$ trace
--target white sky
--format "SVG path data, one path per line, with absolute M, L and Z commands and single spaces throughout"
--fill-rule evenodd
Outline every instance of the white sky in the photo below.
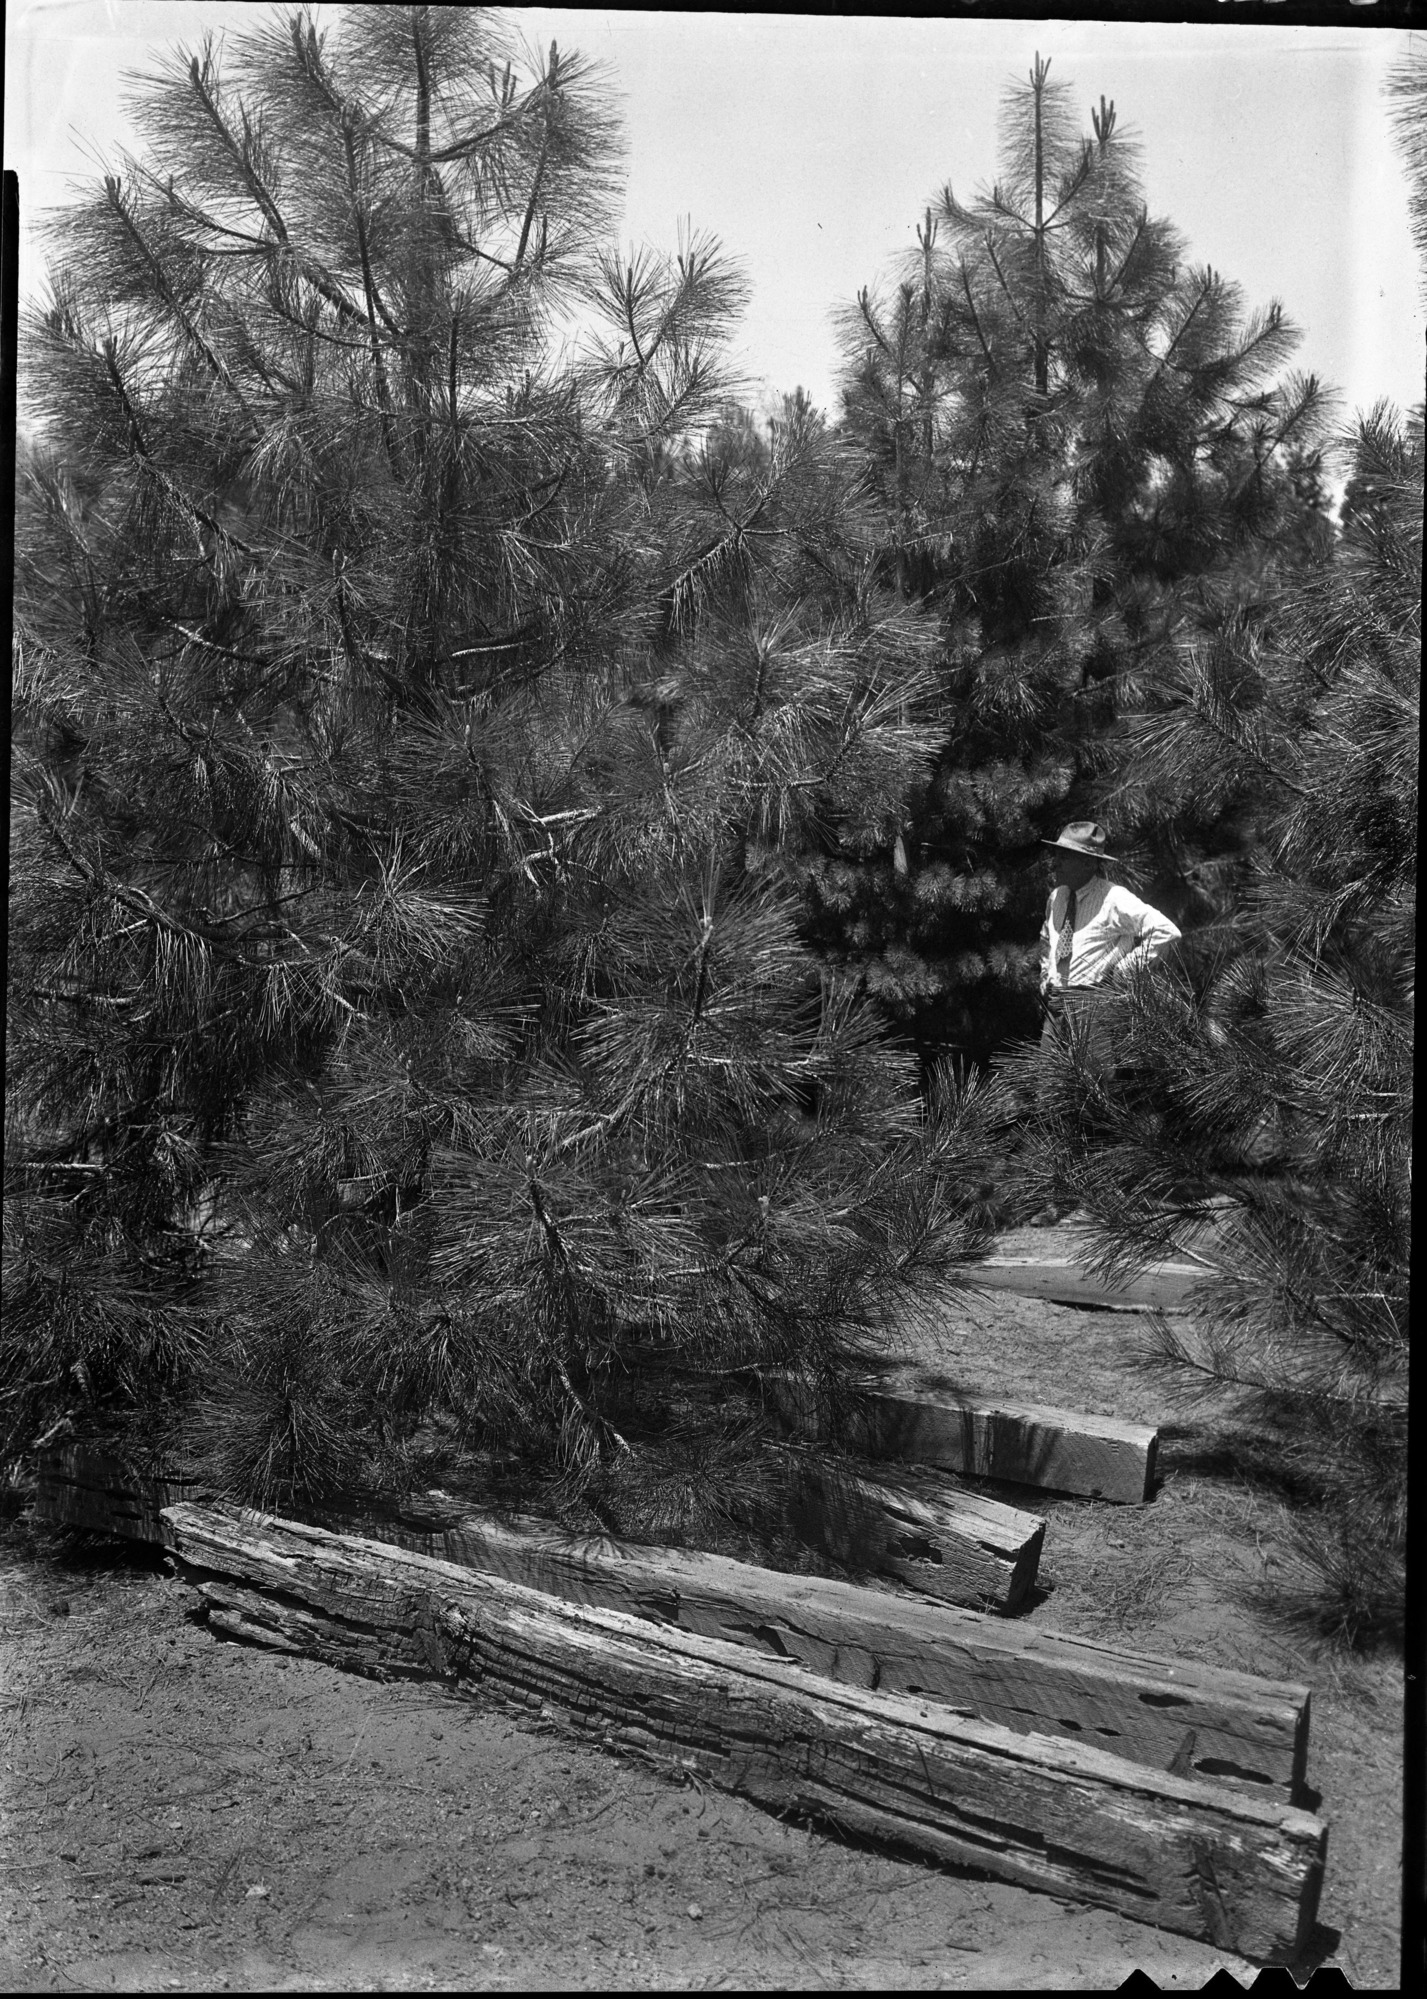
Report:
M 1104 94 L 1142 138 L 1148 204 L 1187 236 L 1191 255 L 1243 284 L 1250 306 L 1278 296 L 1306 336 L 1294 362 L 1343 391 L 1346 412 L 1386 395 L 1405 405 L 1423 397 L 1424 325 L 1403 174 L 1391 144 L 1380 83 L 1408 32 L 1264 26 L 678 13 L 508 8 L 531 36 L 605 60 L 621 97 L 630 157 L 622 239 L 672 248 L 681 217 L 719 234 L 754 286 L 735 356 L 766 395 L 804 384 L 819 404 L 832 408 L 837 360 L 830 315 L 910 244 L 925 203 L 948 178 L 962 196 L 995 172 L 995 118 L 1002 90 L 1042 52 L 1086 110 Z M 120 77 L 163 45 L 197 40 L 207 28 L 232 32 L 271 8 L 232 0 L 11 0 L 7 9 L 4 162 L 21 176 L 21 297 L 34 293 L 43 274 L 29 234 L 37 211 L 67 199 L 73 179 L 128 139 Z

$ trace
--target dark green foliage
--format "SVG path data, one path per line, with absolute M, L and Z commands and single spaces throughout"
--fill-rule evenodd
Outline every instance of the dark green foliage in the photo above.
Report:
M 1036 1192 L 1084 1206 L 1107 1265 L 1137 1265 L 1163 1253 L 1194 1253 L 1222 1280 L 1189 1333 L 1161 1326 L 1153 1360 L 1186 1392 L 1236 1400 L 1253 1421 L 1268 1466 L 1299 1503 L 1299 1571 L 1289 1598 L 1323 1630 L 1361 1644 L 1401 1626 L 1405 1513 L 1415 908 L 1423 480 L 1422 424 L 1380 407 L 1361 421 L 1351 444 L 1340 557 L 1332 567 L 1299 587 L 1258 676 L 1222 687 L 1214 658 L 1189 660 L 1181 693 L 1139 738 L 1140 779 L 1153 790 L 1160 768 L 1259 786 L 1269 843 L 1233 947 L 1191 971 L 1149 977 L 1105 1000 L 1116 1066 L 1096 1072 L 1073 1047 L 1040 1064 L 1041 1116 L 1021 1159 Z
M 673 258 L 605 254 L 617 155 L 599 77 L 556 50 L 527 75 L 484 14 L 419 7 L 353 9 L 327 37 L 302 17 L 175 63 L 141 97 L 148 155 L 107 178 L 57 231 L 53 305 L 26 335 L 37 443 L 20 498 L 3 1390 L 7 1447 L 114 1415 L 177 1427 L 227 1489 L 272 1505 L 450 1475 L 631 1526 L 692 1522 L 766 1486 L 753 1381 L 771 1363 L 835 1382 L 905 1305 L 938 1292 L 986 1235 L 975 1189 L 996 1092 L 948 1084 L 924 1104 L 914 1067 L 799 936 L 801 868 L 827 842 L 880 838 L 930 757 L 926 625 L 878 585 L 854 466 L 802 405 L 763 442 L 732 418 L 717 355 L 743 287 L 714 244 L 692 236 Z M 672 1363 L 722 1383 L 672 1428 L 665 1388 Z
M 1327 531 L 1313 445 L 1323 400 L 1315 381 L 1279 374 L 1298 337 L 1279 306 L 1247 313 L 1239 289 L 1210 268 L 1189 265 L 1181 238 L 1143 207 L 1135 147 L 1103 99 L 1083 137 L 1067 90 L 1040 59 L 1005 104 L 1000 179 L 966 205 L 947 188 L 927 210 L 899 281 L 883 294 L 864 291 L 845 315 L 844 431 L 862 452 L 883 507 L 885 572 L 903 594 L 936 609 L 941 623 L 940 703 L 944 735 L 930 783 L 914 795 L 908 818 L 870 853 L 834 851 L 814 878 L 821 936 L 829 949 L 859 967 L 886 1007 L 934 1046 L 950 1044 L 984 1055 L 1033 1023 L 1037 977 L 1033 954 L 1044 894 L 1035 842 L 1073 816 L 1108 818 L 1124 852 L 1139 844 L 1140 886 L 1180 921 L 1223 912 L 1243 846 L 1248 799 L 1208 810 L 1180 783 L 1152 805 L 1119 787 L 1118 718 L 1157 700 L 1187 638 L 1206 628 L 1254 628 L 1284 562 L 1320 556 Z M 1203 895 L 1183 883 L 1198 867 Z

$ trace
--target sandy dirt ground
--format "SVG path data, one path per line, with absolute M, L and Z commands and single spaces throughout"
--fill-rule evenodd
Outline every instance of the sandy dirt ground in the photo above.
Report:
M 5 1604 L 0 1722 L 0 1839 L 7 1862 L 0 1906 L 0 1991 L 820 1989 L 1113 1990 L 1138 1967 L 1165 1989 L 1198 1990 L 1222 1966 L 1247 1985 L 1256 1969 L 1229 1954 L 1098 1911 L 838 1839 L 823 1828 L 783 1822 L 742 1800 L 686 1787 L 437 1686 L 373 1683 L 219 1639 L 191 1616 L 192 1593 L 157 1569 L 92 1543 L 40 1539 L 21 1518 L 0 1539 Z M 1036 1497 L 1050 1524 L 1032 1622 L 1309 1683 L 1314 1692 L 1308 1775 L 1331 1833 L 1315 1961 L 1341 1966 L 1355 1989 L 1394 1987 L 1399 1979 L 1400 1664 L 1390 1659 L 1338 1664 L 1268 1618 L 1253 1588 L 1282 1556 L 1283 1510 L 1241 1480 L 1223 1434 L 1167 1415 L 1163 1390 L 1127 1365 L 1135 1316 L 1078 1311 L 1000 1294 L 950 1315 L 944 1352 L 975 1386 L 1162 1423 L 1162 1482 L 1151 1504 L 1136 1508 Z

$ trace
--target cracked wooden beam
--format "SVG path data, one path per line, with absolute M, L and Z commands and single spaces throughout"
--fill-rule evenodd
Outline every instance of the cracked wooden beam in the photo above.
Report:
M 889 1575 L 920 1592 L 957 1605 L 1011 1613 L 1021 1607 L 1036 1576 L 1047 1523 L 1040 1516 L 955 1487 L 943 1480 L 915 1480 L 879 1470 L 871 1474 L 842 1462 L 799 1455 L 789 1520 L 798 1537 L 847 1569 Z
M 382 1544 L 298 1524 L 183 1503 L 163 1509 L 164 1534 L 180 1567 L 197 1585 L 216 1629 L 368 1674 L 438 1677 L 457 1689 L 473 1687 L 604 1746 L 751 1798 L 771 1809 L 821 1816 L 855 1833 L 1200 1938 L 1260 1960 L 1289 1959 L 1304 1945 L 1315 1919 L 1327 1829 L 1311 1814 L 1219 1785 L 1149 1769 L 1078 1742 L 1017 1732 L 905 1694 L 860 1689 L 811 1676 L 799 1665 L 619 1612 L 579 1607 L 506 1580 Z
M 846 1434 L 853 1448 L 871 1458 L 907 1460 L 973 1476 L 1130 1504 L 1144 1501 L 1152 1490 L 1159 1435 L 1153 1427 L 961 1388 L 949 1377 L 926 1368 L 891 1367 L 856 1383 Z M 765 1396 L 778 1415 L 796 1434 L 812 1439 L 828 1434 L 828 1415 L 795 1378 L 765 1375 Z
M 1041 1732 L 1079 1739 L 1155 1768 L 1246 1786 L 1291 1802 L 1306 1780 L 1310 1689 L 1186 1659 L 1167 1660 L 993 1616 L 834 1579 L 778 1572 L 717 1555 L 564 1534 L 544 1524 L 460 1513 L 450 1502 L 448 1514 L 423 1532 L 408 1526 L 367 1530 L 425 1554 L 483 1570 L 578 1604 L 622 1611 L 694 1633 L 754 1647 L 845 1684 L 930 1697 L 1021 1732 Z
M 1151 1265 L 1141 1271 L 1113 1279 L 1096 1274 L 1075 1259 L 1047 1256 L 1000 1254 L 982 1259 L 967 1271 L 965 1280 L 969 1288 L 1007 1291 L 1052 1302 L 1102 1310 L 1184 1312 L 1194 1309 L 1196 1298 L 1213 1279 L 1213 1272 L 1200 1265 L 1172 1262 Z
M 1306 1781 L 1310 1689 L 1181 1658 L 1171 1661 L 977 1612 L 839 1580 L 778 1572 L 718 1555 L 571 1534 L 544 1522 L 496 1518 L 434 1491 L 407 1505 L 400 1516 L 333 1522 L 412 1552 L 484 1571 L 576 1604 L 614 1610 L 766 1652 L 841 1683 L 932 1698 L 1023 1733 L 1040 1732 L 1083 1741 L 1154 1768 L 1236 1784 L 1290 1802 Z M 72 1450 L 47 1460 L 41 1476 L 39 1518 L 159 1543 L 168 1536 L 159 1509 L 201 1489 L 192 1481 L 149 1482 L 145 1497 L 129 1474 Z

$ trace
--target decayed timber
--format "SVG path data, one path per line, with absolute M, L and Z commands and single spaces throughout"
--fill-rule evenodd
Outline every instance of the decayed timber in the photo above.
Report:
M 933 1487 L 892 1476 L 867 1477 L 838 1464 L 820 1464 L 810 1459 L 799 1466 L 789 1521 L 802 1539 L 844 1566 L 888 1575 L 924 1593 L 950 1603 L 1012 1612 L 1023 1602 L 1036 1573 L 1045 1532 L 1043 1518 L 943 1483 Z
M 860 1687 L 929 1697 L 1016 1730 L 1080 1738 L 1128 1759 L 1166 1770 L 1189 1742 L 1188 1769 L 1203 1776 L 1293 1796 L 1305 1779 L 1310 1690 L 1183 1660 L 1170 1662 L 976 1613 L 827 1579 L 776 1572 L 715 1555 L 559 1535 L 546 1526 L 467 1515 L 425 1534 L 383 1528 L 419 1552 L 498 1575 L 577 1604 L 616 1610 L 788 1658 L 827 1678 Z
M 972 1288 L 1007 1290 L 1047 1301 L 1109 1310 L 1183 1312 L 1193 1308 L 1195 1292 L 1201 1291 L 1209 1275 L 1202 1266 L 1165 1262 L 1115 1280 L 1093 1274 L 1081 1264 L 1064 1258 L 997 1255 L 984 1258 L 967 1271 L 965 1281 Z
M 1039 1229 L 1023 1226 L 999 1236 L 995 1253 L 964 1272 L 969 1285 L 990 1289 L 1006 1289 L 1050 1301 L 1113 1310 L 1181 1312 L 1194 1309 L 1217 1280 L 1216 1267 L 1193 1247 L 1181 1245 L 1174 1254 L 1137 1271 L 1112 1278 L 1094 1271 L 1095 1235 L 1091 1228 L 1070 1221 L 1048 1241 Z M 1208 1209 L 1197 1214 L 1195 1241 L 1206 1247 L 1221 1231 L 1225 1217 Z
M 1082 1740 L 1153 1768 L 1185 1767 L 1191 1773 L 1293 1798 L 1305 1780 L 1310 1709 L 1309 1689 L 1184 1660 L 1167 1661 L 989 1616 L 821 1578 L 780 1573 L 720 1556 L 564 1534 L 544 1523 L 472 1515 L 447 1495 L 432 1493 L 419 1503 L 420 1518 L 364 1524 L 368 1537 L 507 1579 L 577 1604 L 615 1610 L 793 1660 L 814 1673 L 853 1686 L 929 1697 L 1023 1733 L 1038 1732 Z M 51 1522 L 88 1528 L 156 1540 L 166 1536 L 153 1488 L 144 1506 L 114 1468 L 70 1450 L 42 1467 L 39 1513 Z
M 1293 1954 L 1314 1921 L 1327 1835 L 1317 1817 L 1191 1778 L 1156 1772 L 1084 1745 L 1014 1732 L 910 1697 L 813 1680 L 795 1665 L 611 1611 L 580 1608 L 497 1577 L 320 1529 L 183 1504 L 164 1509 L 171 1548 L 201 1589 L 218 1629 L 364 1672 L 430 1675 L 470 1682 L 608 1746 L 747 1796 L 774 1809 L 822 1814 L 859 1834 L 908 1845 L 942 1861 L 971 1865 L 1000 1878 L 1101 1906 L 1262 1959 Z
M 1012 1612 L 1023 1603 L 1037 1572 L 1046 1524 L 1040 1516 L 984 1495 L 967 1492 L 946 1481 L 910 1481 L 877 1467 L 819 1466 L 802 1452 L 796 1454 L 786 1522 L 802 1542 L 856 1572 L 889 1576 L 910 1587 L 958 1605 Z M 618 1395 L 618 1382 L 607 1387 Z
M 846 1566 L 887 1575 L 948 1603 L 1011 1612 L 1023 1602 L 1036 1574 L 1045 1528 L 1044 1519 L 990 1499 L 943 1486 L 932 1492 L 903 1480 L 847 1474 L 827 1477 L 810 1465 L 801 1468 L 789 1521 L 801 1537 Z M 161 1544 L 160 1510 L 166 1504 L 205 1496 L 198 1482 L 171 1476 L 163 1480 L 136 1478 L 105 1457 L 71 1446 L 44 1459 L 36 1517 L 44 1524 L 77 1528 Z
M 93 1447 L 70 1445 L 44 1455 L 39 1464 L 35 1519 L 42 1525 L 75 1529 L 163 1546 L 166 1534 L 160 1515 L 166 1505 L 204 1498 L 205 1489 L 199 1480 L 167 1473 L 163 1478 L 138 1475 L 125 1468 L 120 1461 Z
M 964 1391 L 944 1376 L 923 1368 L 896 1368 L 857 1383 L 849 1439 L 869 1457 L 903 1459 L 977 1476 L 1121 1502 L 1143 1502 L 1152 1488 L 1159 1433 L 1151 1426 Z M 765 1386 L 774 1408 L 796 1432 L 811 1438 L 822 1433 L 824 1418 L 802 1385 L 787 1377 L 765 1377 Z

